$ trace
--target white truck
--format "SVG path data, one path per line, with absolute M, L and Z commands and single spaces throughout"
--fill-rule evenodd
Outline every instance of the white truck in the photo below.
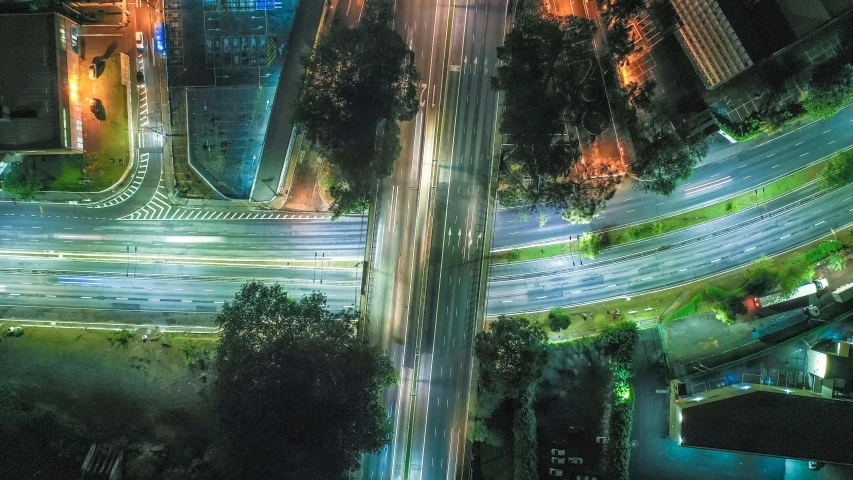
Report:
M 828 287 L 828 281 L 824 278 L 819 278 L 809 282 L 807 282 L 802 285 L 790 296 L 786 297 L 783 295 L 777 293 L 754 299 L 757 308 L 767 307 L 785 301 L 813 294 Z

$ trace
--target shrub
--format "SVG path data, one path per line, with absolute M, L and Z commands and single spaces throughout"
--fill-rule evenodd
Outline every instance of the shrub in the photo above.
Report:
M 753 264 L 748 273 L 748 279 L 743 288 L 746 294 L 759 296 L 771 293 L 779 287 L 779 279 L 769 258 L 763 256 Z
M 825 162 L 824 167 L 820 173 L 819 182 L 822 188 L 833 188 L 845 185 L 853 181 L 853 150 L 848 150 L 839 153 Z
M 842 251 L 837 251 L 829 255 L 828 259 L 828 263 L 830 268 L 835 271 L 839 271 L 846 268 L 846 254 Z
M 533 479 L 537 478 L 537 450 L 536 419 L 532 405 L 532 401 L 534 386 L 530 387 L 531 392 L 521 401 L 521 405 L 516 409 L 514 417 L 514 460 L 515 474 L 514 478 L 519 479 Z
M 608 479 L 619 480 L 627 480 L 631 449 L 630 440 L 633 424 L 634 401 L 615 402 L 611 414 L 609 428 L 609 437 L 605 449 L 603 462 Z
M 702 294 L 698 294 L 688 303 L 681 307 L 664 319 L 664 323 L 696 314 L 699 305 L 703 300 Z
M 551 310 L 548 315 L 550 328 L 554 332 L 568 328 L 571 323 L 571 317 L 569 311 L 561 307 L 556 307 Z
M 595 259 L 600 254 L 604 247 L 604 241 L 601 234 L 585 232 L 580 239 L 578 247 L 578 255 L 591 259 Z
M 125 329 L 121 329 L 116 332 L 112 338 L 115 341 L 123 345 L 127 345 L 130 340 L 136 337 L 136 332 L 133 330 Z
M 639 337 L 636 323 L 629 321 L 623 321 L 604 328 L 596 339 L 595 344 L 618 365 L 622 368 L 628 370 L 632 370 L 632 362 L 634 350 L 638 341 Z
M 818 262 L 826 258 L 832 253 L 839 251 L 843 249 L 843 244 L 836 240 L 821 242 L 816 248 L 812 249 L 806 253 L 806 261 L 810 263 Z
M 182 350 L 186 358 L 184 358 L 186 365 L 192 368 L 197 368 L 201 370 L 205 370 L 209 362 L 211 362 L 214 358 L 215 353 L 213 349 L 194 343 L 187 343 L 182 346 Z
M 780 294 L 785 297 L 789 296 L 805 282 L 809 281 L 814 277 L 815 273 L 814 263 L 809 258 L 809 254 L 800 254 L 790 258 L 784 266 L 778 269 L 777 273 L 779 280 L 779 286 Z

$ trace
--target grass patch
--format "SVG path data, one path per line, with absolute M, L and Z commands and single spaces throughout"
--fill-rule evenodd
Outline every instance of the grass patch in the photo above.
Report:
M 712 285 L 708 285 L 705 289 L 705 294 L 710 297 L 714 297 L 725 300 L 732 297 L 741 298 L 745 296 L 745 292 L 743 288 L 739 288 L 732 290 L 726 290 Z
M 698 311 L 699 306 L 703 300 L 703 294 L 698 294 L 688 303 L 679 308 L 663 320 L 663 323 L 667 323 L 677 319 L 683 318 L 688 316 L 695 315 Z
M 101 122 L 100 141 L 100 151 L 96 153 L 95 160 L 100 168 L 100 175 L 94 179 L 92 183 L 82 186 L 91 191 L 99 191 L 107 188 L 117 182 L 129 165 L 128 124 L 127 99 L 126 87 L 121 82 L 120 56 L 113 56 L 107 60 L 104 72 L 99 79 L 101 87 L 101 99 L 105 106 L 106 120 Z M 116 161 L 110 164 L 110 158 L 123 159 L 121 164 Z

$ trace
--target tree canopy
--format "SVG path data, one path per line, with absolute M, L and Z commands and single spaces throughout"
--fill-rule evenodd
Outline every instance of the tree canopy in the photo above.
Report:
M 589 55 L 585 48 L 591 40 L 595 25 L 590 20 L 577 17 L 557 17 L 528 7 L 517 15 L 513 28 L 497 52 L 502 63 L 492 80 L 492 87 L 504 92 L 505 109 L 501 119 L 500 132 L 508 136 L 514 147 L 502 157 L 500 203 L 505 206 L 528 206 L 532 211 L 539 204 L 563 214 L 564 218 L 577 222 L 589 222 L 613 195 L 619 180 L 606 166 L 588 166 L 578 163 L 581 157 L 580 140 L 567 129 L 567 125 L 579 123 L 580 119 L 577 102 L 580 97 L 571 64 Z
M 38 183 L 33 180 L 31 171 L 21 162 L 15 162 L 10 165 L 3 182 L 3 190 L 18 199 L 29 200 L 36 198 L 42 187 Z
M 540 379 L 548 360 L 547 335 L 537 326 L 532 324 L 525 318 L 515 318 L 507 316 L 501 316 L 492 323 L 490 328 L 477 334 L 475 341 L 475 353 L 480 362 L 480 382 L 484 389 L 501 394 L 506 397 L 520 399 L 527 395 L 528 387 Z
M 849 63 L 845 56 L 839 56 L 814 67 L 811 80 L 806 90 L 807 93 L 803 105 L 808 114 L 816 119 L 829 118 L 838 112 L 845 104 L 853 99 L 853 64 Z
M 305 68 L 300 85 L 300 94 L 292 118 L 302 126 L 306 138 L 318 152 L 338 170 L 338 180 L 330 192 L 335 200 L 332 209 L 336 216 L 363 209 L 375 190 L 377 180 L 388 175 L 400 150 L 398 122 L 413 119 L 419 108 L 417 93 L 420 76 L 415 67 L 414 54 L 399 35 L 389 27 L 393 18 L 393 3 L 389 0 L 366 0 L 361 21 L 352 29 L 336 19 L 329 30 L 321 34 L 313 52 L 301 60 Z
M 371 346 L 356 337 L 351 314 L 329 312 L 324 294 L 314 292 L 297 300 L 288 295 L 280 285 L 266 286 L 258 282 L 250 282 L 243 286 L 232 302 L 226 304 L 216 320 L 223 333 L 217 353 L 216 411 L 228 460 L 225 464 L 232 478 L 300 479 L 307 478 L 346 478 L 346 473 L 358 468 L 361 454 L 380 450 L 389 441 L 392 428 L 381 396 L 382 390 L 397 384 L 398 376 L 391 363 L 378 347 Z

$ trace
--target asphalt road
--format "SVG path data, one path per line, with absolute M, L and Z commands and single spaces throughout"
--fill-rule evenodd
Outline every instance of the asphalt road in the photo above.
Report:
M 632 296 L 687 283 L 748 264 L 763 255 L 773 255 L 818 238 L 830 235 L 832 229 L 837 231 L 853 223 L 853 185 L 849 185 L 813 201 L 786 211 L 755 217 L 735 228 L 723 228 L 699 242 L 690 242 L 663 250 L 653 249 L 641 254 L 634 253 L 621 258 L 619 252 L 636 248 L 630 244 L 624 248 L 618 247 L 595 262 L 584 262 L 584 266 L 566 266 L 547 272 L 530 271 L 499 277 L 490 275 L 487 314 L 494 315 L 547 310 L 556 306 L 581 305 L 615 298 Z M 642 297 L 637 300 L 637 309 L 642 309 Z
M 815 122 L 785 135 L 773 136 L 769 141 L 755 140 L 752 148 L 719 161 L 705 164 L 694 170 L 692 178 L 682 185 L 669 197 L 637 191 L 628 184 L 622 184 L 613 199 L 609 201 L 602 215 L 587 225 L 572 225 L 550 212 L 547 224 L 540 229 L 538 215 L 533 215 L 525 222 L 519 218 L 518 209 L 499 208 L 497 212 L 492 250 L 499 251 L 525 246 L 554 243 L 565 240 L 570 236 L 649 220 L 695 209 L 749 191 L 809 164 L 853 145 L 853 108 L 846 108 L 830 119 Z

